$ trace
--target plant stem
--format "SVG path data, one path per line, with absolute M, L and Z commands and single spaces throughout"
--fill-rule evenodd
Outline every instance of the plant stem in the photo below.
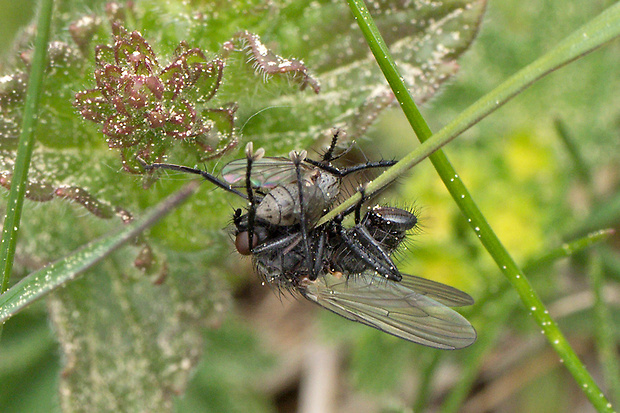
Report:
M 576 171 L 582 181 L 590 186 L 592 182 L 592 177 L 590 169 L 579 148 L 576 141 L 570 133 L 567 126 L 563 120 L 556 118 L 554 121 L 555 128 L 558 134 L 565 146 L 574 164 Z
M 523 303 L 546 336 L 548 340 L 593 405 L 601 412 L 613 412 L 612 407 L 584 366 L 548 312 L 522 271 L 499 240 L 479 209 L 465 186 L 443 152 L 439 150 L 429 157 L 451 195 L 465 216 L 484 247 L 492 257 L 502 272 L 517 291 Z M 484 115 L 493 111 L 534 81 L 551 71 L 590 51 L 616 36 L 620 31 L 620 2 L 610 8 L 583 28 L 563 41 L 558 47 L 517 74 L 493 91 L 503 98 L 490 102 L 487 96 L 476 103 L 477 106 L 486 98 Z M 386 45 L 381 36 L 363 0 L 348 0 L 349 5 L 370 48 L 418 138 L 423 142 L 430 138 L 432 132 L 420 114 L 410 94 L 399 73 Z M 588 29 L 598 30 L 598 35 L 593 43 L 587 38 L 588 47 L 582 48 L 583 44 L 579 38 L 584 36 Z M 470 123 L 460 123 L 462 129 L 459 133 L 466 129 L 482 117 L 478 117 Z M 473 111 L 470 106 L 455 122 Z M 562 58 L 569 56 L 568 60 L 558 59 L 558 55 Z M 524 84 L 519 84 L 526 79 L 530 80 Z
M 604 288 L 604 279 L 602 267 L 602 260 L 599 254 L 593 253 L 590 254 L 590 265 L 588 271 L 592 289 L 594 293 L 595 300 L 594 304 L 595 320 L 594 326 L 600 361 L 604 375 L 605 380 L 610 392 L 610 396 L 615 403 L 620 402 L 620 364 L 616 354 L 615 331 L 616 329 L 609 310 L 606 305 L 603 295 Z
M 602 256 L 596 251 L 591 251 L 587 257 L 588 267 L 587 272 L 594 297 L 594 333 L 596 338 L 597 350 L 605 382 L 609 390 L 610 398 L 617 404 L 620 400 L 620 365 L 616 356 L 615 345 L 615 326 L 605 302 L 604 295 L 604 287 L 605 283 Z M 593 174 L 582 153 L 575 141 L 570 134 L 566 125 L 559 119 L 555 119 L 555 127 L 573 162 L 581 180 L 586 184 L 588 200 L 593 204 L 603 204 L 592 188 L 592 178 Z
M 418 110 L 399 74 L 395 64 L 371 17 L 362 1 L 348 0 L 354 15 L 375 57 L 403 110 L 422 144 L 366 186 L 366 194 L 370 196 L 381 190 L 401 176 L 409 169 L 500 107 L 537 80 L 557 69 L 592 51 L 620 35 L 620 3 L 615 4 L 585 25 L 567 37 L 554 48 L 509 78 L 462 112 L 433 136 Z M 318 226 L 332 219 L 360 200 L 360 194 L 356 193 L 320 219 Z M 443 157 L 439 155 L 431 158 L 432 163 L 445 163 L 449 165 L 447 158 L 443 161 L 436 159 Z M 598 228 L 589 227 L 574 237 Z M 356 12 L 358 3 L 363 12 Z M 449 178 L 458 181 L 458 176 L 450 176 Z M 451 185 L 446 185 L 451 192 Z M 463 193 L 456 196 L 467 196 Z
M 46 63 L 46 57 L 53 5 L 53 0 L 42 0 L 37 27 L 34 55 L 32 60 L 21 130 L 15 165 L 12 177 L 0 247 L 0 263 L 2 267 L 2 281 L 0 291 L 2 293 L 7 290 L 12 268 L 18 235 L 24 198 L 27 187 L 27 176 L 34 143 L 34 132 L 36 128 L 37 115 Z
M 150 227 L 185 201 L 199 186 L 202 181 L 196 180 L 192 181 L 147 211 L 139 218 L 111 233 L 101 238 L 88 243 L 64 258 L 57 261 L 28 275 L 0 296 L 0 324 L 4 322 L 37 300 L 72 281 L 88 270 L 125 244 L 134 239 L 146 229 Z
M 477 376 L 478 369 L 484 357 L 490 352 L 501 332 L 501 328 L 516 308 L 516 298 L 509 290 L 509 284 L 505 283 L 500 286 L 500 290 L 496 293 L 489 293 L 482 300 L 478 300 L 478 304 L 485 306 L 480 312 L 485 321 L 487 328 L 484 335 L 481 335 L 476 345 L 469 349 L 462 364 L 463 366 L 458 383 L 453 387 L 445 398 L 439 411 L 443 413 L 450 413 L 457 412 L 470 391 Z M 539 257 L 528 262 L 524 267 L 525 273 L 539 270 L 560 259 L 591 248 L 604 242 L 613 234 L 613 230 L 605 230 L 596 232 L 552 249 Z M 492 298 L 493 302 L 485 303 Z
M 37 34 L 26 96 L 21 130 L 13 174 L 11 180 L 11 188 L 9 194 L 0 244 L 0 263 L 2 274 L 2 279 L 0 287 L 0 295 L 7 290 L 12 270 L 17 241 L 24 198 L 27 187 L 27 176 L 34 143 L 34 133 L 36 126 L 38 108 L 46 64 L 46 57 L 53 5 L 53 0 L 43 0 L 40 7 Z M 0 338 L 2 334 L 2 328 L 0 324 Z
M 413 409 L 414 412 L 419 412 L 426 411 L 427 409 L 428 402 L 432 394 L 432 385 L 434 376 L 433 372 L 435 372 L 439 364 L 440 359 L 440 353 L 435 351 L 428 355 L 428 359 L 421 369 L 420 373 L 421 381 L 417 389 L 417 393 L 415 403 Z

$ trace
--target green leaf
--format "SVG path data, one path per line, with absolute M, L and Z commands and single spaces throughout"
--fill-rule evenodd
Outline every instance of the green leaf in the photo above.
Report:
M 297 1 L 269 9 L 269 28 L 257 31 L 265 42 L 277 42 L 279 52 L 301 58 L 310 71 L 320 81 L 321 93 L 314 95 L 308 93 L 298 96 L 289 94 L 265 100 L 256 100 L 252 91 L 239 101 L 241 114 L 259 114 L 245 125 L 244 132 L 247 139 L 267 145 L 281 153 L 285 149 L 306 147 L 318 137 L 325 138 L 333 126 L 343 127 L 351 139 L 360 138 L 384 108 L 394 102 L 394 98 L 373 58 L 368 52 L 368 47 L 358 32 L 352 15 L 340 1 L 326 1 L 310 3 Z M 372 13 L 378 24 L 390 36 L 385 40 L 395 53 L 395 59 L 416 100 L 422 102 L 433 96 L 443 82 L 455 74 L 458 68 L 456 60 L 469 46 L 477 32 L 486 1 L 466 1 L 412 2 L 390 1 L 376 2 Z M 294 25 L 290 20 L 291 16 L 297 18 Z
M 155 283 L 147 277 L 128 279 L 122 269 L 131 267 L 131 256 L 118 257 L 97 268 L 94 272 L 54 294 L 49 303 L 50 312 L 63 353 L 66 359 L 60 385 L 60 401 L 64 411 L 81 412 L 104 411 L 171 411 L 174 395 L 183 393 L 195 367 L 202 354 L 204 330 L 217 324 L 227 306 L 227 295 L 221 282 L 222 276 L 216 269 L 207 273 L 196 271 L 197 264 L 212 260 L 218 251 L 213 251 L 213 256 L 176 255 L 169 257 L 169 265 L 184 272 L 184 277 L 171 276 L 161 283 Z
M 19 269 L 24 273 L 57 256 L 70 255 L 66 260 L 26 277 L 2 297 L 0 313 L 5 319 L 51 291 L 64 286 L 48 301 L 66 362 L 62 385 L 62 406 L 68 410 L 100 411 L 113 409 L 117 399 L 124 409 L 143 409 L 145 399 L 151 411 L 170 409 L 170 394 L 182 392 L 189 373 L 200 353 L 200 334 L 223 297 L 218 282 L 229 243 L 221 229 L 230 219 L 233 196 L 205 185 L 188 206 L 153 227 L 136 260 L 153 266 L 145 276 L 131 262 L 136 250 L 115 254 L 112 260 L 93 266 L 116 243 L 125 242 L 126 231 L 74 250 L 108 229 L 105 219 L 126 222 L 180 187 L 185 179 L 171 176 L 141 178 L 132 145 L 145 135 L 134 132 L 145 124 L 124 114 L 128 101 L 109 103 L 97 86 L 113 85 L 132 98 L 133 109 L 139 110 L 146 96 L 159 94 L 158 85 L 147 79 L 142 83 L 122 83 L 122 71 L 102 67 L 122 55 L 131 60 L 135 51 L 148 58 L 139 59 L 135 74 L 149 77 L 146 62 L 157 62 L 163 69 L 185 53 L 198 47 L 201 51 L 189 53 L 179 76 L 195 81 L 196 90 L 186 90 L 176 109 L 180 120 L 204 119 L 204 134 L 194 140 L 155 140 L 139 148 L 192 167 L 202 157 L 195 154 L 198 146 L 216 158 L 232 150 L 242 140 L 252 140 L 275 156 L 312 145 L 334 126 L 346 127 L 350 138 L 359 138 L 394 100 L 356 29 L 346 5 L 336 0 L 311 3 L 299 0 L 292 2 L 191 2 L 141 1 L 108 6 L 62 5 L 62 13 L 57 12 L 41 104 L 40 124 L 35 133 L 38 143 L 33 155 L 27 198 L 42 204 L 27 203 L 28 219 L 20 232 Z M 398 57 L 420 101 L 430 98 L 457 68 L 456 59 L 469 47 L 478 30 L 484 1 L 437 2 L 433 8 L 422 2 L 382 2 L 374 11 L 379 22 L 391 31 L 390 43 L 400 51 Z M 28 58 L 27 52 L 13 64 L 0 85 L 0 184 L 9 188 L 22 105 Z M 123 31 L 109 21 L 122 22 L 131 38 L 115 56 L 113 32 L 117 35 Z M 218 59 L 225 61 L 221 82 L 217 71 L 197 76 L 196 63 L 217 66 Z M 17 41 L 17 50 L 26 51 L 31 41 L 27 32 Z M 158 126 L 158 112 L 142 118 Z M 153 285 L 154 278 L 167 275 L 162 285 Z M 161 128 L 163 134 L 174 134 L 178 129 Z M 75 282 L 79 273 L 89 268 L 87 276 Z M 209 104 L 197 107 L 191 98 Z M 271 62 L 279 69 L 270 73 Z
M 386 173 L 368 186 L 366 191 L 371 192 L 391 181 L 407 167 L 419 163 L 419 154 L 434 141 L 438 149 L 442 139 L 448 143 L 450 132 L 455 136 L 504 103 L 541 77 L 591 51 L 618 36 L 620 32 L 620 4 L 613 5 L 562 41 L 558 46 L 523 69 L 478 101 L 437 134 L 431 137 L 432 133 L 402 81 L 388 50 L 363 0 L 349 0 L 350 7 L 358 18 L 358 23 L 387 79 L 394 90 L 413 129 L 423 145 L 408 155 Z M 468 220 L 480 241 L 499 268 L 519 294 L 524 305 L 542 330 L 550 344 L 564 362 L 566 367 L 594 406 L 600 411 L 612 412 L 613 408 L 566 339 L 523 272 L 496 235 L 443 151 L 439 149 L 433 153 L 429 158 L 454 200 Z M 352 197 L 348 200 L 353 202 L 356 198 Z
M 4 322 L 35 301 L 66 285 L 123 245 L 134 238 L 185 200 L 196 188 L 196 183 L 191 183 L 181 191 L 173 195 L 139 219 L 121 229 L 122 230 L 86 245 L 72 254 L 27 276 L 0 296 L 0 322 Z
M 215 270 L 206 275 L 195 271 L 195 259 L 175 255 L 169 259 L 173 268 L 181 268 L 188 276 L 156 280 L 144 276 L 130 280 L 125 269 L 131 269 L 131 254 L 116 255 L 101 265 L 95 265 L 155 222 L 187 198 L 197 188 L 197 183 L 193 183 L 117 233 L 91 243 L 70 256 L 24 278 L 0 297 L 0 321 L 5 321 L 35 301 L 54 291 L 49 307 L 66 360 L 61 381 L 61 405 L 65 411 L 107 411 L 118 409 L 161 411 L 172 407 L 172 395 L 183 391 L 191 372 L 201 353 L 203 335 L 201 330 L 215 322 L 226 306 L 227 298 L 220 283 L 221 276 Z M 90 275 L 74 281 L 88 269 Z M 218 256 L 218 250 L 212 250 L 212 257 Z M 199 261 L 208 260 L 202 254 Z

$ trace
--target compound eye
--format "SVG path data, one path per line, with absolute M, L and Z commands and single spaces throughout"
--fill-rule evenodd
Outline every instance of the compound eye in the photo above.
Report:
M 252 247 L 249 246 L 249 237 L 247 231 L 244 231 L 237 234 L 235 241 L 235 246 L 238 252 L 243 255 L 250 255 L 252 248 L 256 247 L 259 241 L 257 234 L 253 234 L 253 238 Z

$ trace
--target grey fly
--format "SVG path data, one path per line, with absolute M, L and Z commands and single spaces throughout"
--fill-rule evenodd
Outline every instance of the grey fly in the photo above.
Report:
M 254 152 L 250 143 L 246 151 L 246 158 L 233 161 L 222 168 L 223 180 L 201 170 L 170 164 L 142 164 L 146 170 L 167 169 L 197 174 L 221 188 L 247 199 L 250 203 L 247 212 L 236 210 L 233 218 L 236 248 L 242 254 L 251 255 L 259 276 L 267 283 L 278 289 L 300 294 L 309 300 L 343 317 L 413 342 L 441 349 L 456 349 L 465 347 L 475 342 L 476 332 L 467 320 L 451 308 L 473 304 L 473 299 L 465 293 L 446 285 L 399 272 L 390 257 L 406 237 L 406 232 L 417 225 L 417 217 L 411 212 L 393 207 L 375 207 L 361 217 L 362 202 L 336 219 L 317 227 L 316 222 L 336 202 L 342 178 L 351 173 L 369 168 L 391 166 L 392 161 L 371 162 L 341 169 L 332 166 L 336 135 L 321 162 L 307 159 L 305 153 L 291 152 L 289 158 L 265 158 L 262 148 Z M 348 228 L 343 225 L 344 216 L 355 212 L 355 224 Z

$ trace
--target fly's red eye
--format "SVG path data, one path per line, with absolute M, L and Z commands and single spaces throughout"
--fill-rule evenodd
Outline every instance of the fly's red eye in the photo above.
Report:
M 235 246 L 238 252 L 243 255 L 251 255 L 251 250 L 258 245 L 258 238 L 256 234 L 254 234 L 253 239 L 253 244 L 251 248 L 249 245 L 249 239 L 247 230 L 237 234 L 235 241 Z

